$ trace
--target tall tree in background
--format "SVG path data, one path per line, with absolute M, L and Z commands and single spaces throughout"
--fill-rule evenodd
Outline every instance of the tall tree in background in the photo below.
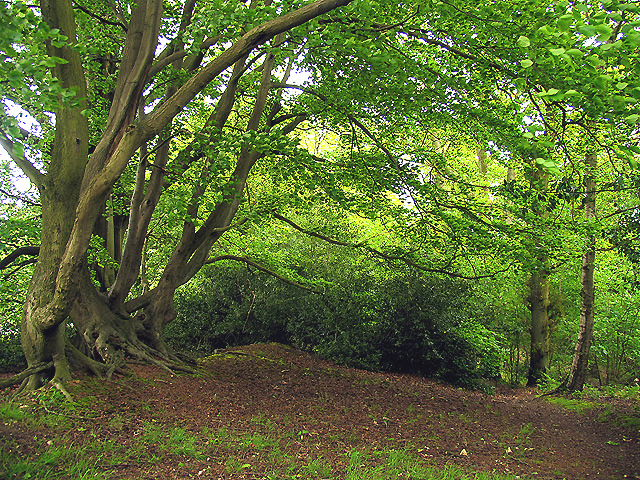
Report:
M 533 241 L 535 250 L 534 271 L 529 278 L 528 285 L 529 294 L 527 299 L 531 313 L 530 335 L 531 339 L 530 346 L 530 357 L 527 386 L 536 386 L 548 372 L 550 363 L 549 338 L 550 331 L 549 318 L 549 258 L 539 238 Z M 548 187 L 548 173 L 540 165 L 534 164 L 533 169 L 532 187 L 542 200 Z M 547 202 L 539 200 L 534 203 L 533 214 L 542 226 L 548 217 L 548 207 Z
M 571 369 L 566 384 L 566 389 L 571 391 L 582 390 L 585 382 L 588 370 L 589 353 L 593 337 L 595 292 L 594 275 L 596 251 L 596 237 L 592 230 L 588 235 L 585 250 L 582 259 L 581 282 L 581 302 L 579 331 Z M 596 221 L 596 187 L 597 155 L 591 150 L 584 157 L 585 170 L 584 175 L 584 214 L 587 224 Z

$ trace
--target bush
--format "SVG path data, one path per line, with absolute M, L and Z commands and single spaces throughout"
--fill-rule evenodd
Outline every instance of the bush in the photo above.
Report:
M 27 364 L 22 350 L 20 336 L 20 323 L 22 308 L 15 308 L 18 304 L 14 297 L 19 297 L 19 292 L 12 288 L 6 288 L 6 285 L 0 286 L 0 371 L 14 370 L 20 369 Z M 12 299 L 10 295 L 15 295 Z
M 498 336 L 469 316 L 471 295 L 469 286 L 464 282 L 432 278 L 409 273 L 389 278 L 381 278 L 366 274 L 354 274 L 345 284 L 335 285 L 324 295 L 313 294 L 282 283 L 262 274 L 250 274 L 244 269 L 221 269 L 180 291 L 176 298 L 177 319 L 166 329 L 167 339 L 175 348 L 211 352 L 216 348 L 257 342 L 276 341 L 311 351 L 340 363 L 359 368 L 404 372 L 440 377 L 454 383 L 471 386 L 481 378 L 498 376 L 501 362 L 501 352 Z
M 165 331 L 165 339 L 175 349 L 197 353 L 210 353 L 215 349 L 258 342 L 273 341 L 288 343 L 288 337 L 284 334 L 285 326 L 275 321 L 266 324 L 261 316 L 256 313 L 256 293 L 245 271 L 237 269 L 218 269 L 214 276 L 206 276 L 178 290 L 175 299 L 175 307 L 178 314 L 176 319 L 168 325 Z
M 8 334 L 0 334 L 0 371 L 14 370 L 26 365 L 26 361 L 22 349 L 19 335 L 14 333 Z

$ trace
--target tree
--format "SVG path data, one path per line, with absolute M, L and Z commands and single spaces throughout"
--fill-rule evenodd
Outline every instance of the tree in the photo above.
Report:
M 154 0 L 140 2 L 131 8 L 130 16 L 118 10 L 106 13 L 114 20 L 97 15 L 98 23 L 111 30 L 120 29 L 125 32 L 123 51 L 93 52 L 105 55 L 100 81 L 105 81 L 113 73 L 113 61 L 119 61 L 114 89 L 98 82 L 94 92 L 87 92 L 88 79 L 76 23 L 77 14 L 68 0 L 42 1 L 40 8 L 42 23 L 37 27 L 45 32 L 48 65 L 52 64 L 51 79 L 58 88 L 59 98 L 55 110 L 55 136 L 51 143 L 46 174 L 26 159 L 23 149 L 16 148 L 10 131 L 4 134 L 4 142 L 16 163 L 39 189 L 42 206 L 42 236 L 39 256 L 29 289 L 22 326 L 22 343 L 30 366 L 53 362 L 53 382 L 61 384 L 70 378 L 66 351 L 96 372 L 109 374 L 121 366 L 126 354 L 156 362 L 156 354 L 169 361 L 168 354 L 161 340 L 160 330 L 172 317 L 172 295 L 176 287 L 185 280 L 184 268 L 196 269 L 204 263 L 209 247 L 230 224 L 237 209 L 249 170 L 261 153 L 247 145 L 242 149 L 235 169 L 229 178 L 223 200 L 199 229 L 187 222 L 184 236 L 143 314 L 132 320 L 127 313 L 143 307 L 127 310 L 124 304 L 128 292 L 137 277 L 145 228 L 164 182 L 169 137 L 161 136 L 156 145 L 156 163 L 148 183 L 145 178 L 147 157 L 140 157 L 136 189 L 133 193 L 128 237 L 122 267 L 104 300 L 92 284 L 87 267 L 86 253 L 94 228 L 115 183 L 137 151 L 163 132 L 182 109 L 229 67 L 235 67 L 210 123 L 220 128 L 230 113 L 229 104 L 250 53 L 288 31 L 349 2 L 345 0 L 319 0 L 292 10 L 288 13 L 256 20 L 256 26 L 236 31 L 237 38 L 202 38 L 202 51 L 196 42 L 193 53 L 186 49 L 184 37 L 194 14 L 195 2 L 172 6 L 181 12 L 169 12 L 164 19 L 162 2 Z M 186 61 L 188 78 L 168 87 L 163 102 L 150 113 L 136 116 L 144 107 L 145 89 L 149 79 L 165 65 L 173 64 L 176 71 Z M 70 316 L 86 342 L 109 366 L 104 368 L 66 343 L 65 325 Z M 109 112 L 100 135 L 94 139 L 86 113 L 89 101 L 98 101 L 100 96 L 108 100 Z M 262 94 L 256 103 L 247 131 L 255 131 L 262 112 L 273 66 L 274 53 L 267 53 L 263 66 Z M 22 19 L 39 20 L 27 6 L 17 3 L 9 8 Z M 161 33 L 173 37 L 157 60 L 154 56 L 160 36 L 162 28 L 170 30 Z M 229 48 L 208 53 L 207 48 L 228 40 L 234 40 Z M 29 376 L 28 388 L 39 387 L 43 373 Z M 146 331 L 147 344 L 140 340 L 139 331 Z M 214 56 L 200 68 L 205 59 L 205 54 Z
M 595 236 L 590 234 L 582 260 L 581 287 L 581 305 L 579 331 L 573 360 L 569 375 L 566 382 L 566 388 L 570 391 L 582 390 L 586 379 L 590 348 L 593 338 L 595 291 L 594 276 L 596 249 Z M 584 214 L 586 221 L 593 221 L 596 217 L 596 187 L 597 155 L 591 151 L 585 154 L 585 163 L 584 186 L 585 191 Z
M 528 301 L 531 314 L 531 329 L 530 334 L 531 340 L 530 357 L 527 386 L 536 386 L 548 372 L 550 360 L 549 341 L 550 326 L 549 321 L 549 260 L 548 255 L 540 245 L 540 240 L 535 242 L 537 247 L 535 262 L 535 269 L 528 281 L 529 292 Z M 548 174 L 537 164 L 534 169 L 532 184 L 542 197 L 548 187 Z M 538 202 L 534 214 L 541 218 L 543 225 L 548 217 L 548 212 L 543 202 Z
M 2 93 L 39 123 L 38 133 L 5 116 L 0 140 L 15 162 L 39 189 L 42 206 L 42 239 L 22 322 L 23 346 L 30 366 L 48 370 L 29 377 L 28 389 L 38 387 L 46 375 L 61 385 L 69 376 L 68 358 L 108 377 L 131 356 L 172 369 L 185 367 L 163 342 L 162 331 L 175 317 L 172 294 L 210 260 L 210 251 L 228 231 L 285 208 L 286 204 L 326 198 L 350 210 L 374 217 L 381 205 L 397 213 L 399 231 L 407 227 L 406 239 L 419 239 L 419 248 L 387 248 L 379 256 L 435 272 L 457 271 L 459 276 L 478 276 L 472 258 L 479 258 L 481 267 L 495 267 L 496 258 L 481 251 L 505 252 L 503 220 L 490 205 L 468 195 L 474 187 L 447 165 L 447 157 L 424 145 L 427 133 L 447 130 L 451 136 L 467 136 L 482 145 L 492 141 L 500 151 L 531 151 L 521 145 L 522 97 L 503 94 L 517 88 L 551 104 L 574 97 L 565 76 L 554 77 L 522 57 L 524 51 L 542 65 L 560 56 L 547 48 L 557 38 L 542 28 L 568 7 L 565 3 L 555 13 L 546 3 L 522 5 L 518 2 L 487 3 L 480 1 L 462 8 L 438 2 L 320 0 L 304 5 L 289 1 L 228 4 L 189 1 L 170 3 L 148 0 L 125 6 L 99 1 L 93 9 L 64 0 L 44 0 L 38 9 L 15 1 L 1 8 L 9 34 L 1 45 L 8 61 L 2 66 Z M 307 125 L 336 131 L 344 148 L 326 157 L 311 154 L 298 147 L 294 132 Z M 256 173 L 286 185 L 294 175 L 306 198 L 290 183 L 284 198 L 256 204 L 250 193 Z M 139 284 L 143 253 L 165 257 L 150 289 Z M 65 326 L 69 319 L 79 334 L 79 348 L 66 341 Z M 294 70 L 308 72 L 309 82 L 291 82 Z M 590 106 L 587 93 L 579 96 L 578 106 Z M 626 31 L 624 49 L 635 41 L 631 31 Z M 452 183 L 431 182 L 428 172 Z M 154 246 L 156 232 L 167 234 Z M 562 35 L 566 21 L 557 20 Z M 577 78 L 590 85 L 588 76 Z

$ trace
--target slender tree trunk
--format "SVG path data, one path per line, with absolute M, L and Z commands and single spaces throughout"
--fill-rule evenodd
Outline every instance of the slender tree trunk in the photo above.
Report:
M 549 368 L 549 319 L 548 315 L 549 297 L 549 283 L 548 274 L 543 269 L 531 276 L 529 283 L 530 294 L 528 299 L 531 312 L 531 326 L 530 333 L 531 339 L 530 362 L 529 366 L 527 386 L 535 386 L 543 379 Z M 546 258 L 540 260 L 544 263 Z
M 528 302 L 531 313 L 530 334 L 530 357 L 527 386 L 533 386 L 538 385 L 548 371 L 550 362 L 549 353 L 549 318 L 548 314 L 549 300 L 549 285 L 548 258 L 545 252 L 541 251 L 542 247 L 540 239 L 536 239 L 534 243 L 537 255 L 536 262 L 536 270 L 532 273 L 528 284 L 529 290 Z M 548 181 L 548 174 L 537 165 L 531 184 L 533 189 L 539 192 L 547 191 Z M 546 205 L 538 204 L 533 209 L 539 223 L 544 229 L 545 221 L 548 217 L 548 210 Z
M 582 261 L 581 288 L 581 297 L 582 303 L 581 307 L 579 331 L 571 369 L 567 380 L 566 389 L 570 391 L 581 391 L 586 380 L 588 369 L 589 352 L 593 337 L 595 291 L 594 278 L 595 256 L 595 235 L 590 231 L 588 238 L 588 243 Z M 589 222 L 595 219 L 596 209 L 596 183 L 597 157 L 595 153 L 589 152 L 585 157 L 585 172 L 584 176 L 585 196 L 585 219 Z

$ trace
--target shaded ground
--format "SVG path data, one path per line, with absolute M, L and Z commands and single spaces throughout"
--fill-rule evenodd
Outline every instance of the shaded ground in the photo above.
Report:
M 134 366 L 138 376 L 106 382 L 83 378 L 70 387 L 78 402 L 72 409 L 48 397 L 31 398 L 35 409 L 54 420 L 37 423 L 19 419 L 0 421 L 0 453 L 7 462 L 19 457 L 33 461 L 55 442 L 97 457 L 90 466 L 109 478 L 146 479 L 180 479 L 345 478 L 348 471 L 374 464 L 390 451 L 400 451 L 433 465 L 455 464 L 469 470 L 505 473 L 540 479 L 640 478 L 640 431 L 636 428 L 617 426 L 623 415 L 632 420 L 640 416 L 638 400 L 619 401 L 576 412 L 551 403 L 528 390 L 500 389 L 493 395 L 463 390 L 416 376 L 368 372 L 341 367 L 287 347 L 273 344 L 234 348 L 204 360 L 203 376 L 172 376 L 148 367 Z M 51 478 L 66 478 L 52 462 Z

